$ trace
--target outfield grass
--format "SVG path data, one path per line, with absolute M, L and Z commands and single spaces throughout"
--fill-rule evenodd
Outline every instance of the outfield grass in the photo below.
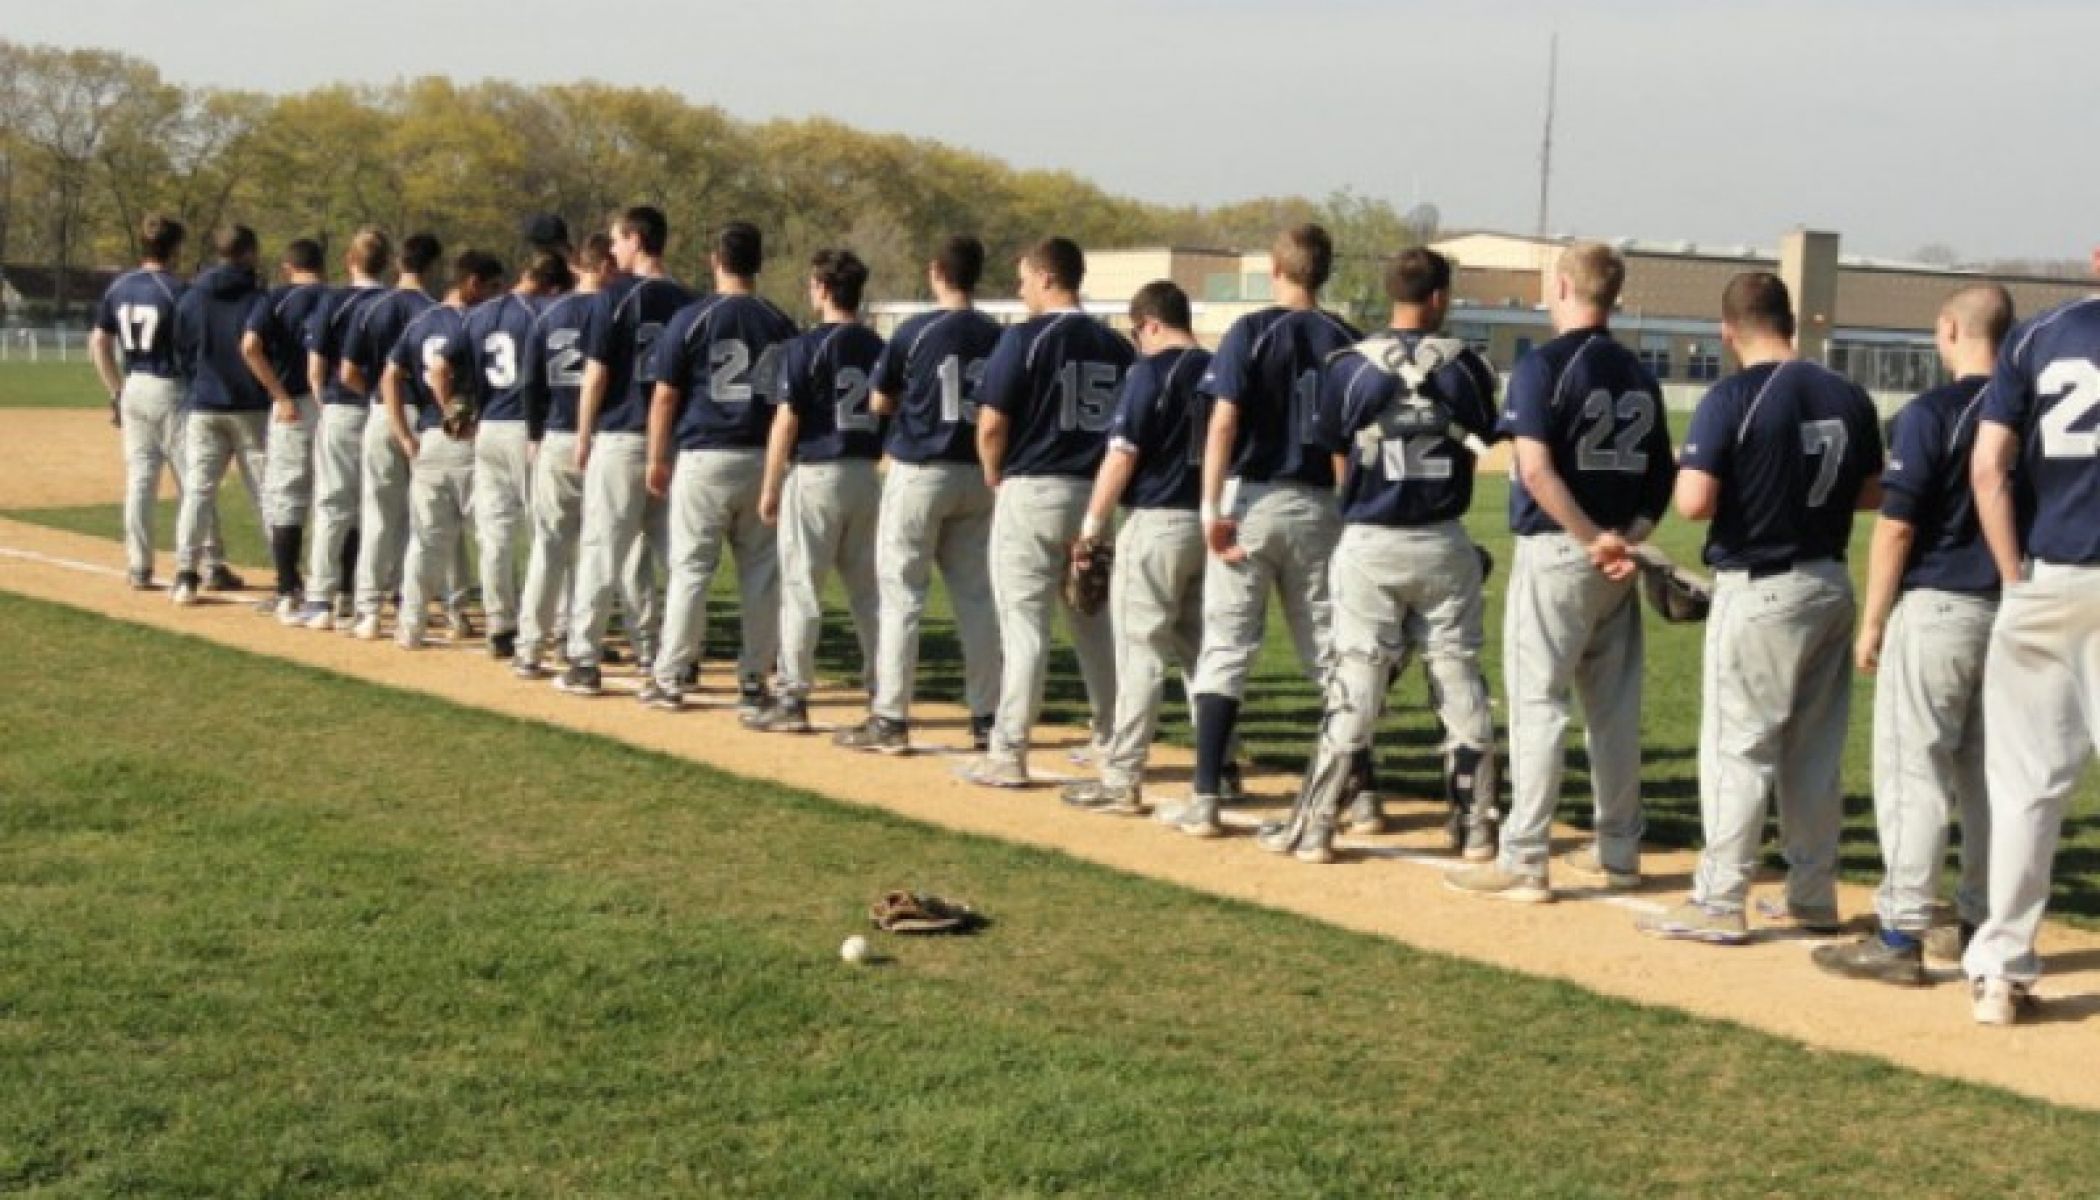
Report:
M 2100 1175 L 2100 1118 L 1474 965 L 989 840 L 960 836 L 666 758 L 35 602 L 0 596 L 0 724 L 0 1161 L 0 1189 L 35 1195 L 527 1195 L 1370 1194 L 1537 1196 L 2078 1193 Z M 996 923 L 978 938 L 896 943 L 890 965 L 849 969 L 833 953 L 871 894 L 901 883 L 953 890 L 983 904 Z
M 95 408 L 106 406 L 107 396 L 91 365 L 82 362 L 62 363 L 40 363 L 10 362 L 0 365 L 0 408 Z
M 1651 839 L 1665 846 L 1697 846 L 1700 841 L 1696 754 L 1700 705 L 1701 626 L 1672 626 L 1651 618 L 1647 626 L 1649 662 L 1644 699 L 1644 779 Z M 1289 770 L 1302 769 L 1320 713 L 1319 692 L 1300 675 L 1279 615 L 1272 611 L 1270 634 L 1257 668 L 1243 722 L 1244 740 L 1257 762 Z M 1426 708 L 1428 690 L 1416 669 L 1399 686 L 1380 738 L 1381 784 L 1397 794 L 1425 796 L 1441 794 L 1438 731 Z M 1847 878 L 1870 882 L 1879 879 L 1880 863 L 1871 802 L 1872 680 L 1855 678 L 1844 771 L 1846 817 L 1841 867 Z M 2100 779 L 2089 778 L 2077 795 L 2059 856 L 2052 911 L 2079 922 L 2100 923 Z M 1500 645 L 1503 590 L 1513 552 L 1505 518 L 1508 483 L 1497 475 L 1480 479 L 1474 509 L 1466 522 L 1473 537 L 1493 551 L 1499 565 L 1489 584 L 1486 667 L 1499 706 L 1501 699 Z M 960 647 L 945 598 L 937 585 L 926 624 L 921 689 L 930 698 L 959 701 L 963 693 Z M 233 561 L 252 564 L 267 561 L 253 511 L 237 484 L 222 494 L 223 527 Z M 120 537 L 120 509 L 109 505 L 12 512 L 10 516 L 102 537 Z M 1046 717 L 1081 725 L 1086 710 L 1075 658 L 1061 646 L 1053 656 Z M 733 571 L 726 567 L 716 584 L 708 652 L 714 659 L 733 659 L 738 641 Z M 835 593 L 819 655 L 825 669 L 843 678 L 858 673 L 857 648 Z M 1567 822 L 1588 826 L 1587 768 L 1578 732 L 1570 736 L 1570 771 L 1560 815 Z M 1657 541 L 1683 561 L 1695 563 L 1703 527 L 1670 520 Z M 1161 736 L 1186 746 L 1191 740 L 1184 705 L 1176 701 L 1168 705 Z M 1856 573 L 1864 568 L 1870 516 L 1857 521 L 1852 559 Z M 172 545 L 173 504 L 161 505 L 160 544 Z

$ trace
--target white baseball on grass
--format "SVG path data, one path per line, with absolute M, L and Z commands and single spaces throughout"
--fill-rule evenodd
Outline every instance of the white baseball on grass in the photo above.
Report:
M 861 935 L 853 935 L 846 938 L 840 948 L 840 958 L 849 963 L 863 963 L 869 958 L 870 947 L 866 938 Z

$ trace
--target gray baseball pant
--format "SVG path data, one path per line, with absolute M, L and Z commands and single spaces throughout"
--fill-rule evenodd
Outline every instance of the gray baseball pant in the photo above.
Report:
M 151 576 L 154 565 L 154 519 L 162 468 L 166 467 L 175 482 L 178 498 L 184 490 L 187 449 L 181 385 L 177 381 L 144 374 L 127 375 L 119 397 L 122 449 L 127 467 L 124 518 L 127 565 L 131 573 Z M 211 523 L 205 533 L 200 562 L 207 571 L 223 563 L 224 557 L 215 507 L 209 511 Z
M 520 528 L 526 524 L 532 482 L 528 451 L 528 428 L 522 420 L 480 423 L 474 439 L 474 517 L 483 605 L 490 633 L 514 631 L 519 628 L 519 589 L 516 546 Z
M 611 616 L 614 588 L 628 577 L 629 563 L 639 543 L 653 559 L 665 544 L 665 505 L 646 494 L 646 437 L 640 432 L 612 432 L 595 435 L 589 463 L 583 473 L 583 506 L 571 609 L 567 658 L 573 666 L 597 667 Z M 654 602 L 652 585 L 647 605 L 628 611 L 638 655 L 660 647 L 658 619 L 662 611 Z
M 404 564 L 398 631 L 404 636 L 421 636 L 426 619 L 429 598 L 440 593 L 473 516 L 476 489 L 475 450 L 472 441 L 453 440 L 440 428 L 430 428 L 418 434 L 418 454 L 413 461 L 409 498 L 412 532 Z
M 742 632 L 738 670 L 740 683 L 762 682 L 781 659 L 781 586 L 776 531 L 758 515 L 764 468 L 764 452 L 754 450 L 697 450 L 680 452 L 673 476 L 668 516 L 670 559 L 662 645 L 653 673 L 660 687 L 681 690 L 681 676 L 701 655 L 705 642 L 708 594 L 726 546 L 736 557 Z
M 1944 858 L 1950 812 L 1959 812 L 1961 824 L 1961 875 L 1956 897 L 1959 920 L 1979 926 L 1986 915 L 1990 817 L 1985 771 L 1984 667 L 1997 605 L 1995 600 L 1931 589 L 1906 591 L 1892 611 L 1881 650 L 1874 709 L 1874 807 L 1886 874 L 1875 899 L 1883 927 L 1917 936 L 1930 928 Z
M 1237 540 L 1247 557 L 1236 564 L 1208 555 L 1204 585 L 1203 648 L 1194 686 L 1197 692 L 1241 699 L 1265 637 L 1268 596 L 1277 591 L 1293 644 L 1308 679 L 1322 679 L 1329 646 L 1331 618 L 1329 563 L 1342 527 L 1332 492 L 1297 483 L 1254 483 L 1231 480 L 1224 512 L 1238 519 Z
M 835 568 L 841 576 L 860 647 L 863 687 L 871 685 L 877 659 L 879 592 L 875 562 L 882 484 L 873 460 L 847 459 L 831 462 L 798 464 L 792 468 L 784 485 L 777 541 L 782 603 L 780 614 L 780 691 L 785 696 L 805 700 L 814 684 L 817 648 L 822 626 L 822 589 L 826 576 Z
M 1069 546 L 1079 533 L 1093 485 L 1092 479 L 1055 476 L 1008 477 L 997 491 L 990 549 L 992 586 L 999 619 L 1003 657 L 1002 687 L 989 749 L 1002 757 L 1025 758 L 1032 730 L 1040 712 L 1047 675 L 1052 612 L 1062 601 L 1062 581 L 1069 567 Z M 1088 616 L 1066 609 L 1067 620 L 1088 697 L 1092 738 L 1104 743 L 1110 734 L 1115 698 L 1115 649 L 1110 617 L 1104 612 Z
M 315 441 L 320 419 L 320 402 L 311 395 L 294 399 L 297 419 L 292 424 L 277 421 L 274 405 L 268 417 L 262 506 L 265 529 L 303 527 L 313 500 L 315 477 Z
M 1112 570 L 1110 610 L 1115 638 L 1117 688 L 1114 721 L 1101 770 L 1102 781 L 1112 787 L 1140 785 L 1151 745 L 1157 734 L 1159 712 L 1169 659 L 1178 663 L 1186 679 L 1195 672 L 1202 644 L 1206 546 L 1200 519 L 1195 511 L 1160 508 L 1132 509 L 1120 528 Z
M 1854 595 L 1844 563 L 1821 559 L 1759 580 L 1742 571 L 1718 571 L 1705 637 L 1699 791 L 1705 840 L 1694 880 L 1693 899 L 1718 911 L 1742 911 L 1755 872 L 1768 804 L 1777 799 L 1783 853 L 1789 865 L 1785 895 L 1791 912 L 1821 914 L 1836 910 L 1835 878 L 1842 816 L 1841 767 L 1849 713 Z
M 1984 675 L 1986 754 L 1991 831 L 1988 877 L 1989 915 L 1965 954 L 1963 969 L 1970 978 L 1999 978 L 2030 985 L 2042 974 L 2036 941 L 2050 893 L 2051 875 L 2067 803 L 2100 739 L 2100 567 L 2036 563 L 2029 579 L 2006 589 L 1992 630 Z
M 206 542 L 217 540 L 220 525 L 217 504 L 218 491 L 229 465 L 237 467 L 251 499 L 260 511 L 266 452 L 265 444 L 267 412 L 225 412 L 191 411 L 184 420 L 185 478 L 177 529 L 177 572 L 197 572 L 204 564 Z
M 1644 823 L 1640 791 L 1640 729 L 1645 637 L 1636 580 L 1611 581 L 1592 566 L 1585 548 L 1562 532 L 1517 537 L 1505 607 L 1503 666 L 1509 703 L 1511 807 L 1501 833 L 1500 866 L 1513 873 L 1545 874 L 1552 821 L 1559 800 L 1565 764 L 1564 737 L 1569 722 L 1571 692 L 1580 700 L 1594 802 L 1597 849 L 1604 866 L 1615 871 L 1637 871 Z
M 358 526 L 361 505 L 363 440 L 369 412 L 365 407 L 345 404 L 322 404 L 315 444 L 313 523 L 307 579 L 309 600 L 329 601 L 352 588 L 355 581 L 341 578 L 341 560 L 346 539 Z
M 1419 651 L 1431 684 L 1432 701 L 1446 732 L 1445 754 L 1464 747 L 1480 754 L 1475 791 L 1479 804 L 1492 805 L 1497 794 L 1494 727 L 1488 689 L 1478 656 L 1484 640 L 1483 575 L 1473 544 L 1456 520 L 1420 527 L 1344 526 L 1332 557 L 1333 639 L 1328 692 L 1347 698 L 1338 711 L 1329 711 L 1326 734 L 1337 748 L 1352 752 L 1370 745 L 1396 666 Z
M 409 495 L 411 476 L 410 463 L 393 441 L 385 405 L 375 402 L 368 407 L 363 437 L 359 556 L 356 571 L 356 611 L 360 618 L 379 615 L 387 599 L 399 589 L 410 530 Z
M 915 686 L 923 616 L 933 569 L 938 564 L 952 608 L 963 653 L 965 701 L 973 717 L 995 712 L 1003 667 L 998 616 L 991 587 L 989 549 L 995 497 L 977 464 L 947 463 L 912 464 L 892 461 L 886 476 L 878 526 L 876 555 L 880 626 L 873 714 L 889 720 L 907 722 Z

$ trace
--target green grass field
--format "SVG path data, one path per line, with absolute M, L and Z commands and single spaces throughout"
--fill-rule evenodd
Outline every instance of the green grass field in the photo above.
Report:
M 1649 621 L 1649 663 L 1644 701 L 1644 772 L 1651 840 L 1672 847 L 1699 845 L 1696 745 L 1700 707 L 1700 629 Z M 1242 725 L 1249 752 L 1261 763 L 1289 770 L 1302 769 L 1321 707 L 1317 690 L 1301 676 L 1275 613 Z M 1441 765 L 1422 675 L 1416 669 L 1400 684 L 1380 739 L 1381 786 L 1399 795 L 1439 795 Z M 1881 872 L 1871 802 L 1871 719 L 1873 682 L 1856 679 L 1845 765 L 1846 811 L 1842 866 L 1847 877 L 1871 883 Z M 2100 923 L 2100 779 L 2089 779 L 2078 795 L 2060 850 L 2052 913 L 2083 923 Z M 1499 564 L 1489 588 L 1486 664 L 1499 703 L 1502 590 L 1513 551 L 1504 519 L 1508 483 L 1499 477 L 1483 477 L 1468 524 L 1473 536 L 1493 551 Z M 922 695 L 959 702 L 962 692 L 960 645 L 944 598 L 936 587 L 922 658 Z M 237 483 L 229 486 L 221 512 L 232 560 L 249 565 L 267 561 L 253 511 Z M 105 538 L 120 537 L 121 519 L 117 505 L 10 512 L 4 515 Z M 1085 720 L 1084 693 L 1072 655 L 1060 647 L 1053 659 L 1046 718 L 1077 724 Z M 721 661 L 733 660 L 738 640 L 733 572 L 725 567 L 711 609 L 709 656 Z M 841 679 L 857 673 L 858 650 L 838 601 L 828 614 L 820 661 Z M 1587 778 L 1579 734 L 1570 737 L 1570 768 L 1561 817 L 1579 826 L 1588 824 Z M 1666 524 L 1658 540 L 1683 561 L 1695 561 L 1701 529 L 1680 521 Z M 1185 705 L 1170 702 L 1161 736 L 1182 744 L 1190 742 Z M 1870 517 L 1859 520 L 1855 540 L 1854 567 L 1863 568 Z M 161 505 L 159 544 L 172 545 L 173 504 Z M 263 584 L 268 575 L 252 566 L 251 583 Z
M 984 839 L 960 836 L 560 730 L 506 719 L 36 602 L 0 596 L 0 798 L 0 1190 L 37 1196 L 898 1195 L 1689 1195 L 2078 1194 L 2100 1175 L 2100 1119 L 1466 963 Z M 849 969 L 834 954 L 872 893 L 906 883 L 969 895 L 995 919 L 979 937 L 895 944 L 891 964 Z
M 9 362 L 0 365 L 0 408 L 96 408 L 106 405 L 107 397 L 91 366 L 81 362 L 63 363 L 39 363 Z

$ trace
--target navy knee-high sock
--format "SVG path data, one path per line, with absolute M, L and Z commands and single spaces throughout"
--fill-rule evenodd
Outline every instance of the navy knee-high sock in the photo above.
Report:
M 279 596 L 296 595 L 303 590 L 299 561 L 303 531 L 300 526 L 272 526 L 269 532 L 272 557 L 277 579 L 276 590 Z
M 1241 706 L 1240 701 L 1220 694 L 1202 693 L 1196 696 L 1196 758 L 1193 786 L 1196 795 L 1218 796 L 1221 786 L 1221 775 L 1236 726 Z
M 345 534 L 340 557 L 340 591 L 347 595 L 354 594 L 355 588 L 356 571 L 360 549 L 360 530 L 354 527 Z M 329 596 L 323 600 L 333 600 Z

